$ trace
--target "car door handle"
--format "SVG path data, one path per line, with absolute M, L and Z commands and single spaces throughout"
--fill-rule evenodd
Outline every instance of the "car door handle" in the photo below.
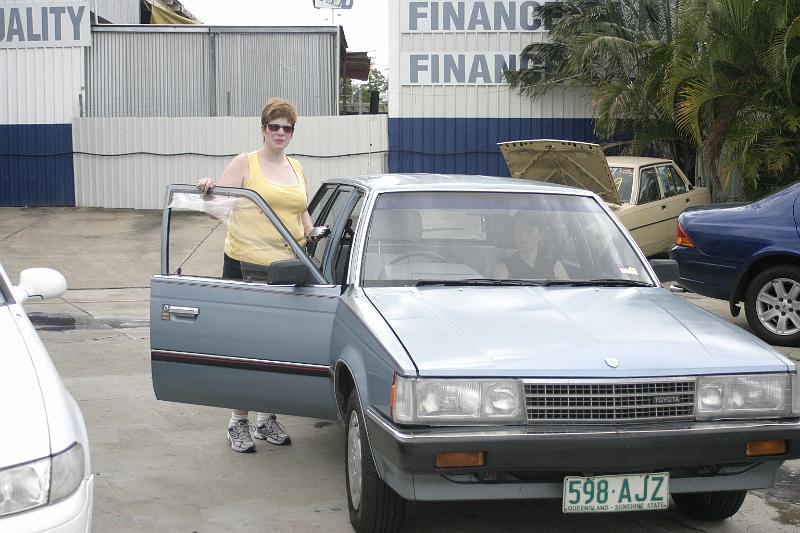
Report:
M 193 307 L 171 306 L 169 308 L 169 313 L 172 315 L 181 317 L 194 318 L 199 315 L 199 308 Z
M 689 203 L 691 199 L 690 198 L 686 198 L 685 201 L 685 203 Z
M 663 210 L 667 208 L 667 207 L 666 205 L 662 205 L 661 208 Z

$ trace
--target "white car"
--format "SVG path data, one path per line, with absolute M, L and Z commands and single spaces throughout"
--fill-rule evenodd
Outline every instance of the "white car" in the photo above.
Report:
M 556 140 L 525 140 L 498 144 L 513 177 L 569 185 L 587 189 L 601 196 L 630 233 L 644 253 L 649 256 L 669 251 L 677 236 L 677 217 L 687 208 L 711 202 L 708 188 L 693 186 L 676 164 L 668 159 L 640 157 L 606 157 L 598 144 Z
M 66 281 L 61 274 L 51 269 L 33 268 L 21 272 L 19 285 L 13 286 L 0 264 L 0 436 L 0 532 L 90 532 L 93 495 L 93 479 L 90 466 L 89 443 L 84 420 L 77 404 L 65 388 L 46 350 L 21 305 L 26 300 L 59 297 L 66 291 Z

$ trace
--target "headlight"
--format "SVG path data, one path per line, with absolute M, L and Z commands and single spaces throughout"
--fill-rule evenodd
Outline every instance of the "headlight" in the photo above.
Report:
M 396 376 L 394 383 L 394 399 L 392 407 L 393 418 L 396 422 L 406 424 L 449 424 L 464 423 L 469 424 L 517 422 L 524 423 L 526 419 L 521 382 L 516 380 L 487 380 L 481 379 L 469 380 L 447 379 L 407 379 Z
M 792 416 L 793 404 L 792 386 L 789 374 L 762 374 L 758 375 L 704 376 L 698 377 L 697 388 L 696 413 L 697 420 L 760 418 L 776 418 Z
M 34 508 L 47 504 L 50 482 L 50 458 L 40 460 L 0 471 L 0 516 Z
M 50 457 L 0 471 L 0 516 L 11 514 L 56 502 L 72 494 L 80 485 L 84 476 L 84 457 L 82 447 L 78 442 L 68 449 Z

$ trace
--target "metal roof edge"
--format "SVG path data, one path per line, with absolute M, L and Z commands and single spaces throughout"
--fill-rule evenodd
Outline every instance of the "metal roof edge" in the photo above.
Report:
M 142 24 L 100 24 L 91 26 L 92 32 L 105 33 L 308 33 L 339 34 L 338 26 L 226 26 L 204 25 L 185 25 L 181 24 L 171 25 L 160 24 L 156 25 Z

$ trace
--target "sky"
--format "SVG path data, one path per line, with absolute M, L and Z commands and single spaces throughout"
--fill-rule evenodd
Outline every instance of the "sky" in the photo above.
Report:
M 196 17 L 207 25 L 260 26 L 331 26 L 331 9 L 315 9 L 312 0 L 181 0 L 182 4 Z M 374 66 L 386 74 L 388 69 L 389 41 L 388 2 L 384 0 L 353 0 L 351 9 L 333 9 L 334 23 L 343 27 L 347 41 L 349 51 L 367 52 L 374 61 Z

